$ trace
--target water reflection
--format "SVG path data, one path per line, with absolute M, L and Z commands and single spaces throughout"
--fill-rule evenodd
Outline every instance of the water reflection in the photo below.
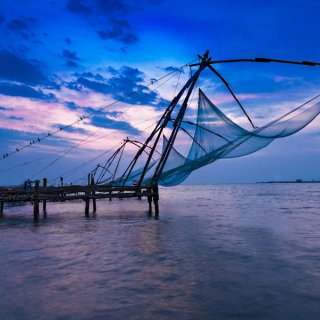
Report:
M 0 284 L 0 319 L 208 319 L 251 318 L 308 319 L 317 318 L 320 299 L 319 228 L 320 224 L 319 205 L 320 185 L 299 185 L 295 186 L 289 185 L 187 186 L 161 190 L 160 220 L 149 219 L 147 201 L 97 201 L 98 210 L 96 216 L 84 217 L 83 202 L 48 204 L 48 217 L 33 225 L 31 208 L 27 206 L 6 210 L 4 218 L 0 222 Z

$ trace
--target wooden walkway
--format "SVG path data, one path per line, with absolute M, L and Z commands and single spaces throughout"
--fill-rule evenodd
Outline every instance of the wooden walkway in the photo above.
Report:
M 116 198 L 120 199 L 127 198 L 135 198 L 140 199 L 145 196 L 148 199 L 150 215 L 152 212 L 152 202 L 154 203 L 155 211 L 155 217 L 159 218 L 159 204 L 158 206 L 159 197 L 158 186 L 156 185 L 140 188 L 136 186 L 113 186 L 109 184 L 99 185 L 95 184 L 92 176 L 88 176 L 88 186 L 79 185 L 61 186 L 57 187 L 53 186 L 47 186 L 47 180 L 43 178 L 43 182 L 41 186 L 39 180 L 34 181 L 34 185 L 29 191 L 21 187 L 11 187 L 13 188 L 0 187 L 0 214 L 2 217 L 4 210 L 4 203 L 21 202 L 29 202 L 33 204 L 33 215 L 35 220 L 39 220 L 40 206 L 41 203 L 44 216 L 47 214 L 47 202 L 62 202 L 74 200 L 83 200 L 85 204 L 85 215 L 89 217 L 90 207 L 90 203 L 92 200 L 92 211 L 96 212 L 97 208 L 96 199 L 111 199 Z

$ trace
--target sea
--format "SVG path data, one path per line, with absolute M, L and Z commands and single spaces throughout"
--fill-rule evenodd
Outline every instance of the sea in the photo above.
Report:
M 92 319 L 255 319 L 320 319 L 320 184 L 300 184 L 187 185 L 160 189 L 160 218 L 156 219 L 148 214 L 148 204 L 146 200 L 102 200 L 97 202 L 97 214 L 84 215 L 84 202 L 48 203 L 46 219 L 41 214 L 38 222 L 34 222 L 31 205 L 6 208 L 0 223 L 0 320 L 41 319 L 45 320 Z

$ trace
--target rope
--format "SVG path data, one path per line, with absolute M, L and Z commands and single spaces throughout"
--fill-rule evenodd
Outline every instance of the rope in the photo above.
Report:
M 54 153 L 53 155 L 57 154 L 61 155 L 53 161 L 49 163 L 46 167 L 40 170 L 31 177 L 33 177 L 42 172 L 49 167 L 69 153 L 73 150 L 82 145 L 96 141 L 105 137 L 111 136 L 112 135 L 122 130 L 117 129 L 111 133 L 102 136 L 92 140 L 85 142 L 86 140 L 95 134 L 99 131 L 103 129 L 104 128 L 98 128 L 97 130 L 92 133 L 91 133 L 85 138 L 75 145 L 69 148 L 67 148 L 62 151 Z M 26 162 L 22 163 L 16 166 L 3 169 L 0 172 L 4 172 L 7 171 L 24 166 L 28 165 L 44 158 L 50 157 L 52 155 L 48 155 Z M 170 77 L 165 81 L 153 89 L 151 91 L 155 91 L 174 77 L 174 75 Z M 123 110 L 124 114 L 126 112 L 130 109 L 136 105 L 131 105 Z M 154 118 L 159 117 L 157 116 L 150 118 L 141 122 L 135 124 L 133 125 L 137 125 Z M 143 101 L 147 98 L 140 100 Z
M 113 135 L 116 132 L 120 130 L 116 130 L 115 132 L 102 136 L 99 137 L 93 140 L 87 142 L 85 143 L 89 143 L 105 137 Z M 116 146 L 110 149 L 109 148 L 107 152 L 104 152 L 97 157 L 99 157 L 107 153 L 108 152 L 112 151 L 115 147 L 117 147 L 121 145 L 117 144 Z M 146 122 L 159 116 L 155 116 L 151 118 L 150 118 L 135 124 L 136 125 Z M 96 158 L 96 157 L 83 163 L 83 165 L 95 160 Z M 59 175 L 63 177 L 69 173 L 69 171 L 61 175 Z M 78 167 L 76 167 L 70 171 L 71 172 L 75 171 Z M 146 129 L 151 126 L 154 124 L 152 124 L 147 127 L 146 128 Z M 49 181 L 52 181 L 54 180 L 58 178 L 56 178 L 51 180 Z M 82 165 L 78 166 L 81 167 Z
M 20 147 L 15 149 L 16 150 L 6 153 L 4 153 L 2 158 L 0 158 L 1 161 L 35 144 L 37 144 L 51 136 L 55 135 L 62 131 L 67 129 L 82 121 L 86 119 L 90 119 L 91 117 L 105 109 L 110 107 L 120 102 L 125 102 L 125 100 L 134 95 L 140 92 L 144 93 L 143 92 L 144 89 L 139 89 L 137 90 L 132 92 L 120 99 L 118 99 L 109 104 L 98 109 L 88 115 L 81 116 L 81 117 L 73 122 L 65 126 L 63 126 L 56 130 L 52 132 L 47 134 L 47 135 L 36 139 L 36 141 L 33 140 L 26 145 Z M 155 80 L 153 80 L 144 86 L 149 87 L 169 76 L 176 73 L 182 68 L 183 68 L 196 60 L 197 59 L 195 59 L 190 62 L 184 65 L 177 70 L 174 70 L 163 76 Z M 154 92 L 155 89 L 150 90 Z

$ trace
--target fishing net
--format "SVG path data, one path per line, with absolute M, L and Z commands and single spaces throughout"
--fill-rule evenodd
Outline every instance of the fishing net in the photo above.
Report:
M 210 101 L 200 89 L 197 117 L 197 121 L 193 124 L 195 128 L 193 138 L 192 144 L 186 157 L 184 157 L 173 147 L 167 162 L 159 179 L 159 184 L 165 186 L 174 186 L 184 181 L 190 174 L 193 171 L 220 159 L 233 158 L 244 156 L 255 152 L 265 147 L 278 138 L 283 138 L 293 134 L 301 130 L 319 115 L 320 111 L 320 101 L 304 110 L 300 107 L 259 128 L 249 131 L 241 127 L 235 123 L 229 118 Z M 164 145 L 168 142 L 164 137 Z

